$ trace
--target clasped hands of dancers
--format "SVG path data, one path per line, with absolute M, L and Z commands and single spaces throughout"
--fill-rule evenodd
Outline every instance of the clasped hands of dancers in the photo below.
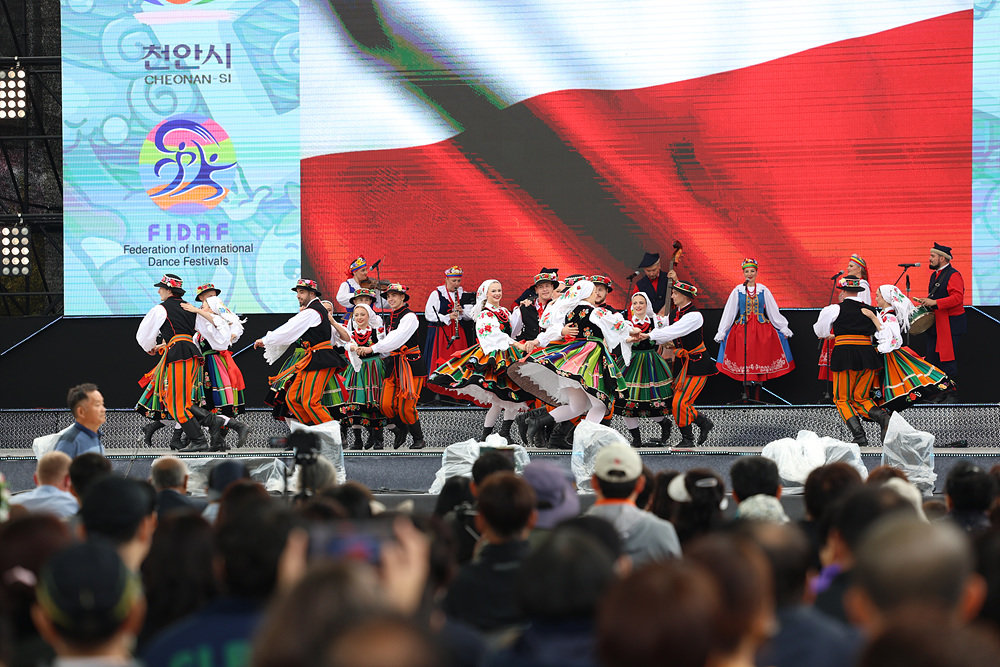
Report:
M 503 286 L 495 279 L 483 280 L 472 299 L 461 288 L 462 270 L 456 265 L 445 271 L 445 281 L 427 300 L 428 340 L 422 351 L 418 338 L 418 319 L 409 307 L 409 289 L 403 284 L 370 280 L 364 258 L 353 261 L 336 299 L 349 313 L 344 327 L 314 280 L 300 279 L 293 288 L 301 310 L 284 324 L 253 343 L 273 365 L 292 344 L 296 347 L 270 382 L 268 399 L 276 417 L 314 426 L 337 419 L 356 435 L 350 448 L 384 448 L 384 430 L 393 429 L 395 449 L 412 436 L 411 450 L 426 447 L 416 403 L 423 387 L 487 407 L 482 436 L 484 440 L 504 414 L 498 432 L 507 439 L 516 419 L 523 442 L 568 450 L 577 421 L 608 422 L 615 411 L 623 417 L 634 447 L 642 446 L 639 418 L 660 422 L 658 445 L 666 445 L 675 421 L 681 434 L 680 449 L 706 443 L 714 424 L 693 406 L 710 376 L 721 372 L 745 383 L 759 383 L 789 373 L 795 366 L 786 340 L 793 335 L 770 290 L 756 281 L 758 262 L 748 258 L 741 265 L 745 280 L 729 295 L 715 339 L 721 345 L 717 362 L 705 347 L 703 316 L 696 307 L 698 288 L 661 269 L 658 255 L 646 253 L 625 315 L 605 304 L 613 285 L 607 275 L 575 275 L 560 281 L 557 269 L 543 268 L 510 310 L 503 305 Z M 871 306 L 865 261 L 855 254 L 836 280 L 839 302 L 823 308 L 813 330 L 826 341 L 819 378 L 832 380 L 834 402 L 857 444 L 868 444 L 860 419 L 878 421 L 884 438 L 891 411 L 954 388 L 954 378 L 902 345 L 902 337 L 920 308 L 933 314 L 932 336 L 949 325 L 947 336 L 935 336 L 928 348 L 954 367 L 954 344 L 964 331 L 962 276 L 950 266 L 951 249 L 936 243 L 931 253 L 930 295 L 917 308 L 895 285 L 881 285 L 875 296 L 879 311 Z M 182 279 L 169 273 L 156 284 L 162 301 L 145 316 L 135 338 L 151 354 L 161 354 L 160 363 L 139 382 L 146 388 L 136 409 L 153 420 L 143 428 L 146 445 L 166 417 L 176 421 L 171 447 L 189 451 L 222 451 L 230 428 L 244 444 L 250 428 L 234 419 L 243 409 L 243 379 L 228 349 L 242 334 L 242 322 L 218 299 L 220 291 L 210 284 L 198 287 L 199 308 L 182 301 Z M 470 347 L 461 320 L 472 320 L 476 339 Z M 387 305 L 388 323 L 375 309 Z M 201 426 L 210 428 L 211 442 L 206 441 Z

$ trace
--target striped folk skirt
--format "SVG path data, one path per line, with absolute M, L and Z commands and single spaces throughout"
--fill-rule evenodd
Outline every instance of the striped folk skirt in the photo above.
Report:
M 942 371 L 922 358 L 911 349 L 905 346 L 884 355 L 884 367 L 880 375 L 881 387 L 881 406 L 888 410 L 899 411 L 920 400 L 924 400 L 933 395 L 950 389 L 954 382 Z
M 477 344 L 453 356 L 435 370 L 428 379 L 428 384 L 446 388 L 464 398 L 470 398 L 479 405 L 488 406 L 498 400 L 519 403 L 532 399 L 532 395 L 515 384 L 508 376 L 508 370 L 525 356 L 522 352 L 515 347 L 487 353 Z
M 625 417 L 656 417 L 670 414 L 673 391 L 673 382 L 672 373 L 668 362 L 661 357 L 656 349 L 642 350 L 633 348 L 630 364 L 623 373 L 626 388 L 624 394 L 616 400 L 616 413 Z

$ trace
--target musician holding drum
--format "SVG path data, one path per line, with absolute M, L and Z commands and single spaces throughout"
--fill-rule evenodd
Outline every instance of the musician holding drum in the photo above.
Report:
M 967 329 L 967 325 L 964 307 L 964 280 L 960 272 L 952 266 L 952 248 L 934 242 L 929 258 L 929 267 L 932 271 L 929 282 L 928 297 L 915 299 L 920 305 L 930 309 L 934 316 L 933 325 L 926 331 L 927 337 L 926 360 L 942 369 L 952 381 L 957 381 L 958 372 L 957 357 L 958 342 Z M 944 393 L 942 402 L 957 402 L 956 391 Z M 911 331 L 915 332 L 913 325 L 911 319 Z

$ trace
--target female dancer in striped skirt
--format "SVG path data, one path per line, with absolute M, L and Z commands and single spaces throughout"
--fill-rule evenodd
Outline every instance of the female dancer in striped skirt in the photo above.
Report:
M 624 394 L 616 400 L 616 411 L 622 416 L 631 436 L 633 447 L 642 446 L 639 424 L 639 417 L 650 418 L 660 424 L 662 433 L 657 444 L 666 445 L 673 425 L 669 418 L 672 404 L 672 374 L 669 364 L 657 351 L 657 347 L 650 340 L 643 340 L 633 344 L 623 343 L 631 346 L 631 360 L 623 374 L 626 387 Z M 667 317 L 655 315 L 650 297 L 645 292 L 637 292 L 631 298 L 631 314 L 629 320 L 632 327 L 643 333 L 647 333 L 653 329 L 667 327 Z

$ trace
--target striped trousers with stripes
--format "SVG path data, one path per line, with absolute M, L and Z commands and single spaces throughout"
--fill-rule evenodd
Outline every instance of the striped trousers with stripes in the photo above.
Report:
M 180 424 L 187 422 L 193 416 L 190 410 L 194 388 L 201 369 L 200 359 L 186 359 L 165 364 L 159 386 L 157 388 L 160 400 L 168 413 Z
M 873 385 L 877 378 L 879 371 L 871 369 L 855 370 L 835 371 L 831 372 L 834 402 L 840 415 L 845 422 L 856 416 L 863 418 L 868 416 L 870 410 L 876 406 L 871 397 L 871 392 Z
M 323 394 L 336 371 L 333 367 L 319 370 L 297 372 L 287 390 L 285 399 L 288 412 L 298 421 L 307 425 L 315 425 L 324 423 L 334 420 L 329 411 L 322 403 Z
M 683 374 L 683 377 L 675 378 L 673 388 L 674 392 L 672 400 L 672 415 L 677 427 L 683 427 L 689 425 L 697 418 L 698 412 L 694 407 L 694 402 L 705 386 L 707 381 L 707 376 L 694 376 Z

